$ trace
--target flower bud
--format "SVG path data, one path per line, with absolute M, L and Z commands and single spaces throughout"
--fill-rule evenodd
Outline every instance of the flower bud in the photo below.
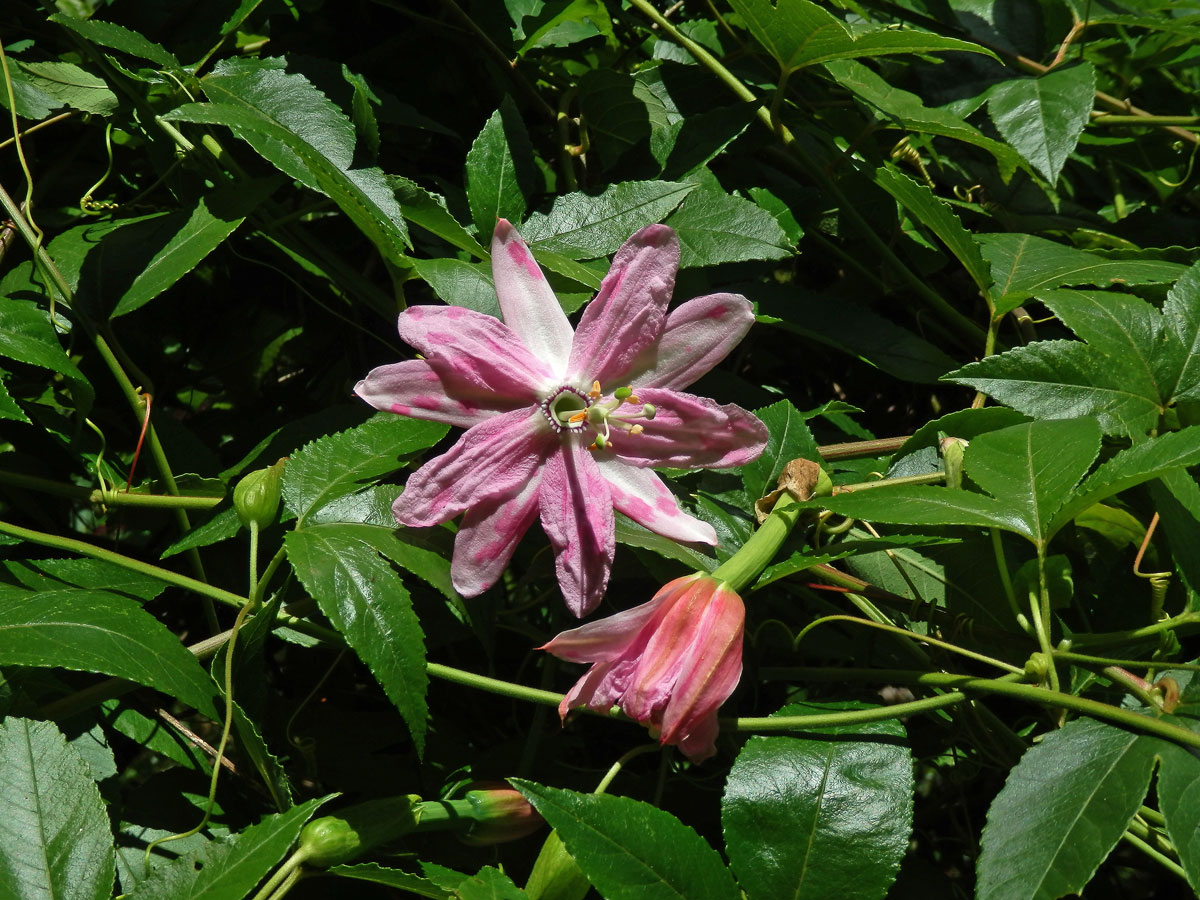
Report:
M 419 796 L 409 795 L 368 801 L 347 807 L 335 815 L 322 817 L 309 822 L 300 834 L 299 849 L 308 865 L 323 868 L 352 860 L 376 846 L 413 831 L 419 825 L 413 810 L 419 802 Z
M 946 476 L 946 486 L 950 488 L 961 488 L 964 455 L 969 442 L 963 439 L 955 437 L 942 437 L 939 443 L 940 451 L 943 459 Z
M 543 823 L 543 819 L 521 793 L 505 785 L 481 785 L 468 791 L 464 798 L 470 806 L 475 821 L 459 836 L 464 842 L 473 845 L 489 845 L 519 839 L 537 830 Z
M 286 456 L 269 467 L 253 471 L 242 478 L 234 489 L 233 504 L 242 523 L 248 528 L 253 521 L 260 529 L 267 527 L 275 521 L 281 496 L 281 482 Z

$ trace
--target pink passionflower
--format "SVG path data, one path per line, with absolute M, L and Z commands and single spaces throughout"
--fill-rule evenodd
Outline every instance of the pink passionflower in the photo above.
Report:
M 682 391 L 726 356 L 753 323 L 752 307 L 742 295 L 716 294 L 693 299 L 667 314 L 680 256 L 675 231 L 659 224 L 639 230 L 620 248 L 604 281 L 574 330 L 527 246 L 507 220 L 498 221 L 490 252 L 495 286 L 504 321 L 460 307 L 413 306 L 399 315 L 399 335 L 425 357 L 375 368 L 356 386 L 356 394 L 378 409 L 468 428 L 456 445 L 412 474 L 392 509 L 399 523 L 430 527 L 465 513 L 456 536 L 451 573 L 457 591 L 474 597 L 497 581 L 521 537 L 538 515 L 555 551 L 558 580 L 569 608 L 579 617 L 591 610 L 604 593 L 614 552 L 614 508 L 656 533 L 679 541 L 717 543 L 713 527 L 683 512 L 672 493 L 649 467 L 733 467 L 759 457 L 768 433 L 760 420 L 736 405 L 723 405 Z
M 714 754 L 718 730 L 717 711 L 734 690 L 741 676 L 744 610 L 740 596 L 725 583 L 699 572 L 667 583 L 648 603 L 562 633 L 540 649 L 571 662 L 589 662 L 593 665 L 564 698 L 559 708 L 560 716 L 581 705 L 603 713 L 618 705 L 624 714 L 646 725 L 663 745 L 677 745 L 692 761 L 701 762 Z

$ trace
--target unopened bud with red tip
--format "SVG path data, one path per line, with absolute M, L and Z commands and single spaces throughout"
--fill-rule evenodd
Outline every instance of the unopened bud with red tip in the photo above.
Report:
M 281 496 L 281 484 L 284 465 L 286 461 L 286 456 L 269 467 L 253 471 L 242 478 L 234 489 L 233 498 L 234 507 L 243 525 L 249 527 L 253 521 L 261 530 L 273 524 L 276 518 Z
M 464 842 L 473 845 L 490 845 L 518 839 L 531 834 L 544 824 L 544 820 L 522 794 L 504 784 L 481 784 L 466 793 L 464 799 L 469 803 L 474 821 L 468 828 L 459 835 Z

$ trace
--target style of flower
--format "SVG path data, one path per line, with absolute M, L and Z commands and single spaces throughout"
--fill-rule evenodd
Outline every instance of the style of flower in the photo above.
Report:
M 615 705 L 626 715 L 647 726 L 663 745 L 675 745 L 695 763 L 713 756 L 718 729 L 717 710 L 732 693 L 741 676 L 745 609 L 739 595 L 724 582 L 699 572 L 667 583 L 649 602 L 560 634 L 541 648 L 566 661 L 593 664 L 562 700 L 558 710 L 563 718 L 571 708 L 582 706 L 605 713 Z
M 491 247 L 494 281 L 503 320 L 460 307 L 413 306 L 399 315 L 399 335 L 424 357 L 375 368 L 355 387 L 356 394 L 378 409 L 467 428 L 456 445 L 412 474 L 392 509 L 399 523 L 432 527 L 464 513 L 455 539 L 451 576 L 463 596 L 476 596 L 498 580 L 522 536 L 538 515 L 555 553 L 558 580 L 569 609 L 578 617 L 592 610 L 605 592 L 615 548 L 614 508 L 659 535 L 683 542 L 717 543 L 714 528 L 682 511 L 673 494 L 649 467 L 734 467 L 753 461 L 764 449 L 767 432 L 762 422 L 737 405 L 724 405 L 681 391 L 722 360 L 754 322 L 751 306 L 743 296 L 725 293 L 692 299 L 667 314 L 680 256 L 675 231 L 659 224 L 641 229 L 620 248 L 606 277 L 574 330 L 525 243 L 507 220 L 498 221 Z

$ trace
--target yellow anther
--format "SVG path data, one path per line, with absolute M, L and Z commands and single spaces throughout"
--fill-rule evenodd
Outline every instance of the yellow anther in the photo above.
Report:
M 582 410 L 568 417 L 568 422 L 572 424 L 583 421 L 588 416 L 587 410 Z
M 589 397 L 594 401 L 599 399 L 602 395 L 602 390 L 599 381 L 594 381 L 591 389 L 589 392 Z
M 639 424 L 634 424 L 629 430 L 629 434 L 636 436 L 644 432 L 643 426 Z
M 643 403 L 637 395 L 630 395 L 624 402 L 634 405 L 637 405 Z

